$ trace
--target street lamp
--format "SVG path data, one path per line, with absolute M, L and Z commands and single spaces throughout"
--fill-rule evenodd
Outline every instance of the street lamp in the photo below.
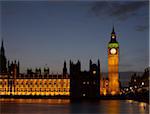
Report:
M 132 88 L 133 87 L 130 87 L 130 91 Z

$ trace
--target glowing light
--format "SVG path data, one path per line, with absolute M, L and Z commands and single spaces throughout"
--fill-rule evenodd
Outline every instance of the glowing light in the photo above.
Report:
M 93 71 L 93 74 L 96 74 L 96 71 Z
M 116 93 L 117 92 L 113 91 L 112 90 L 111 95 L 115 95 Z
M 115 37 L 113 34 L 112 36 L 113 40 Z
M 127 100 L 127 102 L 132 103 L 133 103 L 133 100 Z
M 132 87 L 130 87 L 130 90 L 132 90 Z
M 105 87 L 103 90 L 103 95 L 105 96 L 107 93 Z
M 144 82 L 142 82 L 142 85 L 144 85 Z

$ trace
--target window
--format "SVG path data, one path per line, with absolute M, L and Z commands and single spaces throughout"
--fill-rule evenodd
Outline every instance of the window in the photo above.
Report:
M 96 71 L 93 71 L 93 74 L 96 74 Z
M 83 97 L 87 95 L 85 94 L 84 92 L 82 95 Z

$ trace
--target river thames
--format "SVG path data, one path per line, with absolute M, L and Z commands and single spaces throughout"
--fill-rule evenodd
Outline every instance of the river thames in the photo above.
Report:
M 149 105 L 145 103 L 141 102 L 134 101 L 130 100 L 102 100 L 94 102 L 90 102 L 86 101 L 82 102 L 70 102 L 70 100 L 68 99 L 0 99 L 1 103 L 0 104 L 0 108 L 1 114 L 77 114 L 75 113 L 82 114 L 148 114 L 149 112 Z

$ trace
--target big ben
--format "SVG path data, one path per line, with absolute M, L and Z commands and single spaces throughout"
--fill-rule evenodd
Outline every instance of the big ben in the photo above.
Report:
M 116 35 L 114 30 L 114 26 L 111 34 L 111 38 L 108 44 L 108 71 L 109 87 L 109 94 L 114 95 L 115 95 L 119 94 L 120 90 L 119 87 L 120 89 L 119 84 L 119 75 L 118 71 L 119 67 L 119 44 L 116 39 Z

